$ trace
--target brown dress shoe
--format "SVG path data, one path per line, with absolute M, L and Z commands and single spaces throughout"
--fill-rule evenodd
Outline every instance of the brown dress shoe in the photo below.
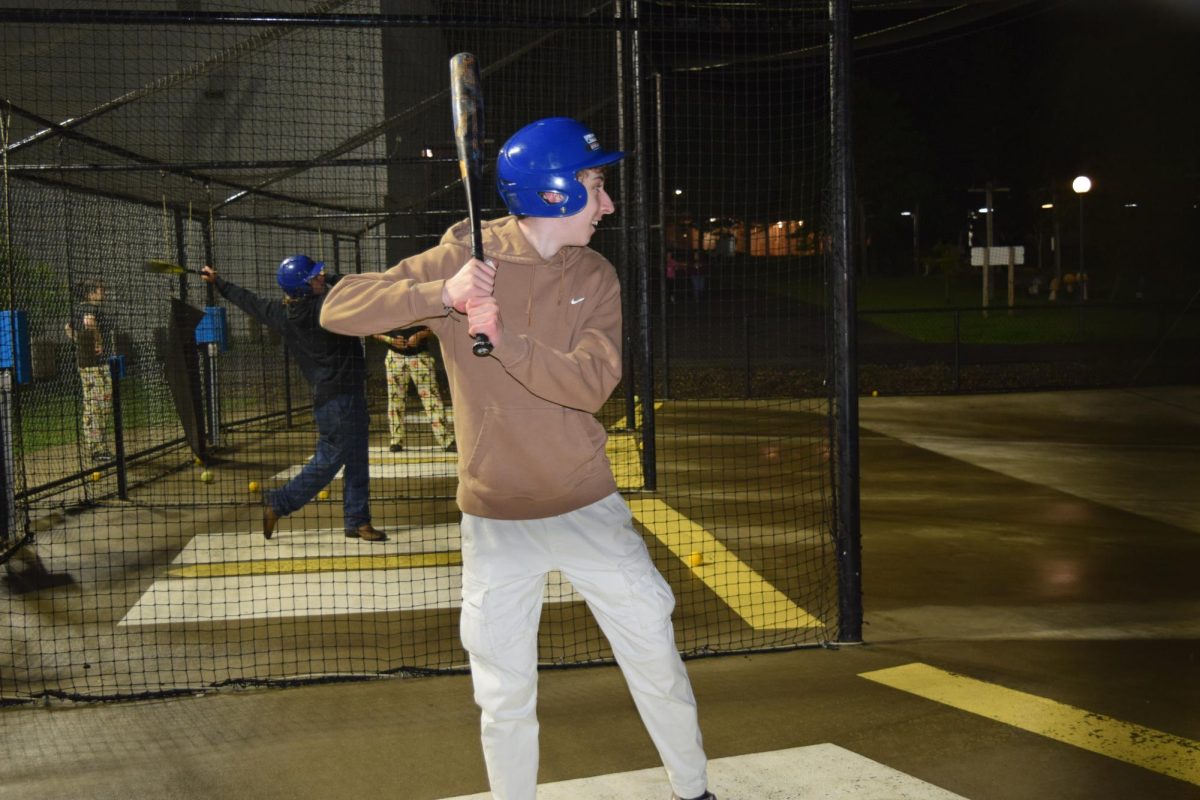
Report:
M 360 538 L 366 541 L 376 542 L 388 540 L 386 534 L 376 529 L 370 523 L 366 523 L 355 528 L 347 528 L 345 532 L 346 538 Z
M 268 505 L 264 508 L 263 517 L 263 534 L 265 539 L 271 540 L 276 524 L 280 518 L 278 514 L 274 511 L 272 507 Z

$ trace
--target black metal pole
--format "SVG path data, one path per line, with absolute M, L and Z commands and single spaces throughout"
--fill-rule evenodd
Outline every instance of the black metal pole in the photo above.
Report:
M 856 298 L 851 204 L 854 196 L 853 142 L 851 120 L 851 65 L 850 0 L 829 0 L 830 27 L 829 80 L 831 164 L 829 277 L 832 295 L 833 339 L 834 443 L 836 450 L 835 498 L 836 516 L 834 532 L 839 578 L 838 596 L 839 620 L 837 641 L 843 643 L 862 642 L 861 538 L 858 429 Z
M 128 488 L 126 456 L 123 432 L 123 409 L 122 411 L 120 364 L 118 358 L 110 358 L 108 362 L 111 384 L 113 427 L 118 493 L 119 499 L 128 500 Z
M 641 349 L 642 373 L 641 377 L 642 431 L 642 460 L 643 488 L 652 491 L 657 488 L 655 442 L 653 320 L 651 311 L 650 274 L 653 267 L 650 260 L 646 162 L 640 154 L 647 153 L 644 126 L 640 34 L 635 28 L 631 33 L 631 98 L 634 141 L 634 152 L 640 155 L 635 159 L 633 171 L 634 188 L 635 251 L 638 265 L 638 314 L 641 333 Z M 638 1 L 632 0 L 630 5 L 634 18 L 638 15 Z
M 660 335 L 662 342 L 662 362 L 664 398 L 669 399 L 671 394 L 670 345 L 670 325 L 668 319 L 668 305 L 672 298 L 672 284 L 666 273 L 666 255 L 669 247 L 665 225 L 665 191 L 663 120 L 663 81 L 661 73 L 655 73 L 655 109 L 658 198 L 659 257 L 660 303 Z
M 620 227 L 618 258 L 622 274 L 621 288 L 624 325 L 622 353 L 622 369 L 626 427 L 632 431 L 636 426 L 636 388 L 634 346 L 634 326 L 630 323 L 636 316 L 637 307 L 634 302 L 635 271 L 631 266 L 632 246 L 630 240 L 631 226 L 623 221 Z M 614 33 L 616 53 L 617 115 L 618 149 L 628 152 L 632 149 L 628 146 L 627 79 L 629 46 L 626 31 L 617 29 Z M 618 212 L 623 215 L 622 220 L 628 219 L 630 212 L 630 159 L 623 159 L 617 166 L 620 175 Z M 613 4 L 613 16 L 619 19 L 625 17 L 625 0 L 619 0 Z

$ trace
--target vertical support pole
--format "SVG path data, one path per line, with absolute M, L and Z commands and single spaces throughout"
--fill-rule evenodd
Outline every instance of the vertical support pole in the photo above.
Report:
M 207 399 L 209 444 L 213 448 L 221 446 L 220 405 L 218 360 L 219 344 L 209 342 L 206 346 Z M 201 224 L 205 264 L 212 264 L 212 230 L 206 219 Z M 215 285 L 205 282 L 206 306 L 216 306 L 216 290 Z
M 625 417 L 630 428 L 635 427 L 637 398 L 635 385 L 634 328 L 627 322 L 637 318 L 635 305 L 633 301 L 635 266 L 631 267 L 630 225 L 622 223 L 618 255 L 618 269 L 621 274 L 623 319 L 627 321 L 624 327 L 622 354 L 622 385 L 624 389 Z M 628 84 L 628 26 L 624 24 L 626 17 L 625 6 L 634 0 L 617 0 L 614 4 L 614 17 L 618 22 L 615 31 L 618 132 L 618 148 L 629 153 L 627 104 L 630 91 Z M 630 196 L 629 159 L 624 159 L 617 166 L 621 178 L 619 182 L 619 209 L 629 209 Z
M 208 382 L 209 443 L 212 448 L 221 447 L 221 441 L 219 379 L 218 361 L 219 345 L 214 342 L 206 343 L 207 357 L 206 361 Z
M 638 268 L 637 303 L 640 332 L 642 431 L 642 461 L 643 489 L 652 491 L 657 488 L 655 439 L 653 321 L 651 312 L 650 275 L 652 267 L 650 257 L 646 166 L 645 159 L 637 157 L 633 165 L 633 189 L 634 251 Z M 640 32 L 637 26 L 639 10 L 639 0 L 629 0 L 633 26 L 630 31 L 631 100 L 634 152 L 640 154 L 646 151 Z
M 126 455 L 123 431 L 123 413 L 121 393 L 121 379 L 118 359 L 110 358 L 108 362 L 112 392 L 113 431 L 115 449 L 116 471 L 119 499 L 128 500 L 128 489 Z
M 655 73 L 655 112 L 658 201 L 658 225 L 660 234 L 659 263 L 661 268 L 660 277 L 660 335 L 662 343 L 662 358 L 664 398 L 669 399 L 671 395 L 670 342 L 671 327 L 668 323 L 668 310 L 671 297 L 672 285 L 666 275 L 666 254 L 669 248 L 665 223 L 665 177 L 663 114 L 663 81 L 661 73 Z
M 850 0 L 830 0 L 829 95 L 831 163 L 829 279 L 832 293 L 833 341 L 832 377 L 836 454 L 834 538 L 837 550 L 839 623 L 837 641 L 844 643 L 862 642 L 861 552 L 857 372 L 856 291 L 852 246 L 853 234 L 851 202 L 854 195 L 853 142 L 851 120 L 851 67 Z
M 12 406 L 13 374 L 14 370 L 0 368 L 0 480 L 3 484 L 3 492 L 0 496 L 0 541 L 0 552 L 6 551 L 18 538 L 23 526 L 19 523 L 16 508 L 15 485 L 16 478 Z

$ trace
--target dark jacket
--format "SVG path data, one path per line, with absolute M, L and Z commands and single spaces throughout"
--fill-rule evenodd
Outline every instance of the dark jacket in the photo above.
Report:
M 327 295 L 297 299 L 286 304 L 279 300 L 267 300 L 218 276 L 214 284 L 222 296 L 260 322 L 281 334 L 307 381 L 313 386 L 314 409 L 338 395 L 365 392 L 365 365 L 362 343 L 358 337 L 335 334 L 322 328 L 319 323 L 320 311 Z M 327 278 L 327 286 L 335 282 Z
M 115 328 L 113 320 L 98 304 L 82 303 L 73 309 L 70 322 L 77 354 L 78 367 L 90 367 L 103 366 L 115 351 Z M 92 318 L 93 324 L 89 326 L 85 321 L 88 316 Z

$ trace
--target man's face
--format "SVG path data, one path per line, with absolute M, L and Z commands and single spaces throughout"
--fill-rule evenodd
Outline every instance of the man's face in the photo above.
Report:
M 579 176 L 579 180 L 587 190 L 588 196 L 587 203 L 582 211 L 563 220 L 564 224 L 570 227 L 564 244 L 583 246 L 589 244 L 596 227 L 604 216 L 615 212 L 615 207 L 604 187 L 604 173 L 596 168 L 583 171 Z
M 313 296 L 319 296 L 326 290 L 326 277 L 323 271 L 309 281 Z

